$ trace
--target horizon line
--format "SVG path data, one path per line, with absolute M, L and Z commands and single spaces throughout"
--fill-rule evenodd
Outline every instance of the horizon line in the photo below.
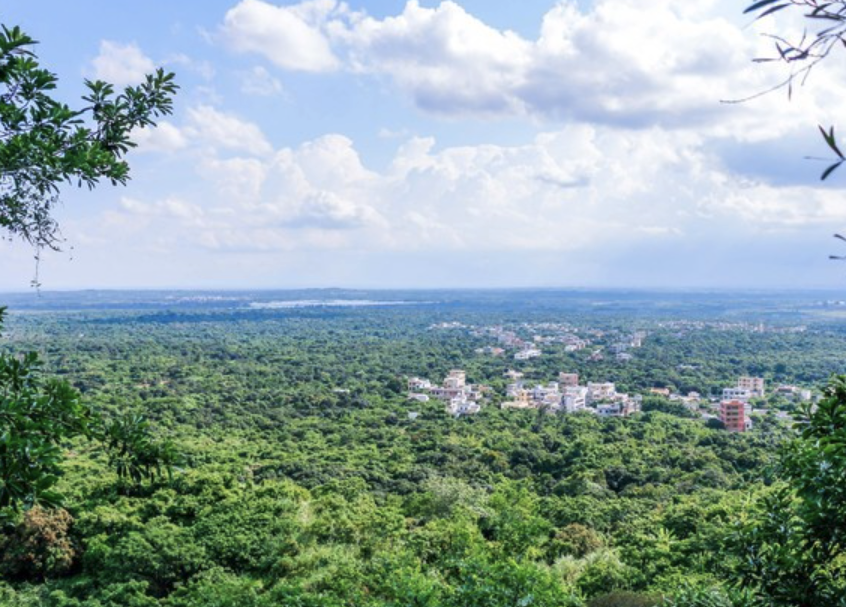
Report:
M 846 285 L 839 287 L 808 286 L 804 287 L 776 286 L 636 286 L 571 286 L 425 286 L 297 286 L 275 287 L 262 286 L 252 287 L 199 287 L 195 286 L 183 287 L 161 286 L 126 287 L 89 287 L 45 288 L 31 287 L 27 290 L 6 290 L 0 287 L 0 295 L 39 295 L 64 293 L 119 292 L 193 292 L 197 293 L 244 292 L 258 292 L 262 293 L 308 291 L 350 291 L 381 292 L 394 291 L 423 292 L 444 291 L 448 292 L 499 291 L 576 291 L 589 292 L 594 291 L 663 292 L 672 293 L 699 292 L 769 293 L 784 292 L 792 293 L 833 292 L 843 290 L 846 296 Z

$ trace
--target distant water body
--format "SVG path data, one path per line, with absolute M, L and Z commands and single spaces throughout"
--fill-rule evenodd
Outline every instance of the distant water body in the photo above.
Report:
M 386 306 L 421 305 L 437 303 L 430 301 L 393 301 L 381 300 L 348 300 L 335 299 L 331 300 L 289 300 L 262 302 L 253 302 L 248 305 L 252 309 L 281 309 L 315 307 L 363 307 Z

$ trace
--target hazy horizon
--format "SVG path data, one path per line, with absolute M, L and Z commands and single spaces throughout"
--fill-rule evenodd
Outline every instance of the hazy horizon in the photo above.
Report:
M 846 298 L 846 291 L 834 288 L 797 287 L 793 288 L 765 287 L 754 288 L 712 287 L 662 287 L 617 285 L 604 287 L 596 286 L 529 286 L 427 287 L 399 286 L 393 287 L 341 286 L 239 287 L 162 287 L 150 286 L 128 287 L 112 287 L 44 288 L 29 287 L 25 289 L 13 290 L 0 289 L 0 295 L 40 295 L 86 293 L 207 293 L 258 294 L 315 292 L 384 293 L 394 292 L 423 293 L 448 292 L 457 293 L 490 292 L 613 293 L 625 293 L 697 295 L 719 294 L 724 295 L 765 294 L 824 294 L 835 295 L 843 293 Z

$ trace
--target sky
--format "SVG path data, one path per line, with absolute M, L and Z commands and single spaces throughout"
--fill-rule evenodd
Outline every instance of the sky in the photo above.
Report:
M 61 78 L 57 94 L 74 105 L 86 78 L 133 85 L 158 66 L 175 72 L 180 87 L 174 114 L 135 134 L 139 147 L 131 153 L 132 180 L 126 188 L 104 184 L 93 192 L 65 186 L 57 215 L 65 241 L 62 252 L 43 254 L 38 275 L 44 289 L 129 288 L 289 288 L 312 287 L 411 288 L 447 287 L 838 288 L 846 283 L 846 266 L 828 260 L 828 254 L 846 254 L 831 234 L 846 229 L 846 173 L 821 184 L 825 162 L 805 159 L 828 154 L 815 126 L 838 123 L 846 90 L 846 66 L 838 56 L 823 64 L 789 97 L 783 89 L 740 103 L 723 103 L 764 92 L 787 77 L 784 65 L 752 61 L 775 53 L 767 33 L 793 34 L 804 25 L 787 10 L 755 24 L 737 0 L 442 0 L 304 0 L 104 1 L 5 0 L 0 11 L 4 25 L 19 25 L 37 41 L 40 61 Z M 0 241 L 0 291 L 26 291 L 35 274 L 34 251 L 21 243 Z

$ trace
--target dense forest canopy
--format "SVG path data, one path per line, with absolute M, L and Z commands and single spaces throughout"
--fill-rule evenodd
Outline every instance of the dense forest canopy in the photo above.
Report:
M 341 294 L 348 301 L 402 299 L 406 305 L 254 306 L 248 296 L 235 302 L 181 295 L 80 294 L 72 307 L 51 298 L 31 299 L 9 318 L 5 349 L 40 351 L 51 375 L 68 380 L 90 406 L 107 420 L 127 413 L 144 416 L 157 435 L 172 442 L 182 457 L 171 475 L 122 479 L 104 443 L 79 436 L 64 444 L 67 456 L 57 488 L 65 497 L 64 509 L 32 508 L 4 535 L 2 594 L 6 603 L 62 605 L 646 605 L 711 597 L 720 604 L 748 604 L 736 581 L 752 578 L 742 556 L 751 544 L 746 527 L 759 499 L 775 499 L 778 448 L 793 436 L 790 422 L 775 415 L 797 410 L 797 403 L 773 396 L 749 433 L 735 434 L 659 397 L 646 398 L 643 414 L 604 420 L 586 412 L 569 415 L 500 408 L 511 367 L 540 382 L 556 378 L 560 371 L 578 372 L 586 381 L 614 381 L 635 394 L 666 386 L 716 397 L 741 373 L 760 374 L 772 387 L 782 383 L 821 388 L 830 374 L 844 371 L 840 352 L 846 333 L 831 318 L 839 306 L 807 297 L 787 304 L 777 297 L 746 300 L 703 296 L 694 304 L 672 304 L 658 296 L 639 293 L 635 316 L 626 307 L 631 294 L 545 293 L 530 301 L 520 292 L 483 293 L 423 294 Z M 555 321 L 579 331 L 616 335 L 638 328 L 649 335 L 630 361 L 588 360 L 592 350 L 569 352 L 560 344 L 543 345 L 544 356 L 526 362 L 476 352 L 492 339 L 473 329 L 480 326 L 546 327 Z M 441 401 L 410 402 L 405 383 L 412 375 L 439 379 L 453 368 L 464 368 L 470 380 L 491 385 L 493 394 L 477 416 L 448 416 Z

